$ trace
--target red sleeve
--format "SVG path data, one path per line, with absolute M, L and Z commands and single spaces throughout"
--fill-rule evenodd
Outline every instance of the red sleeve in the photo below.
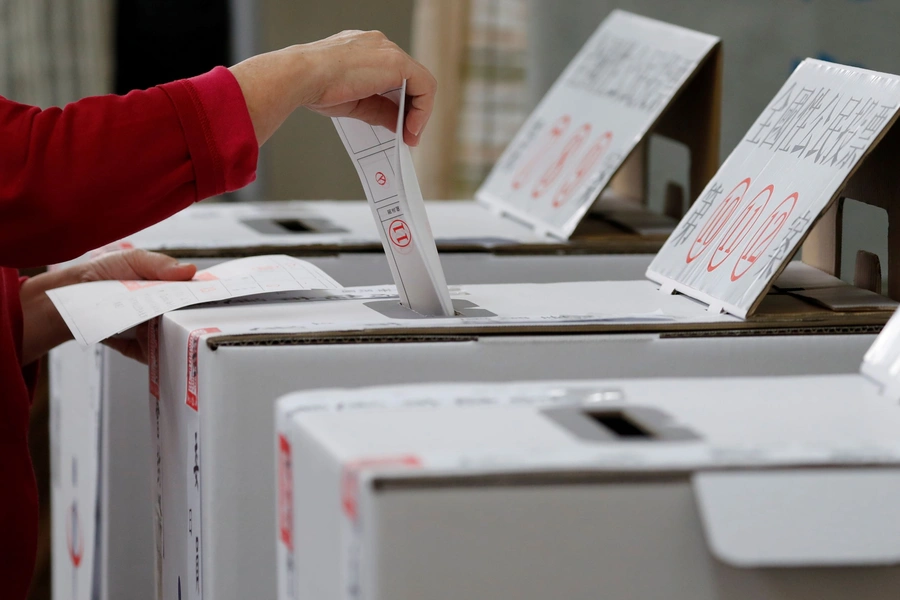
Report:
M 205 75 L 122 96 L 90 97 L 64 107 L 44 110 L 0 99 L 0 265 L 19 268 L 50 264 L 72 259 L 92 249 L 120 239 L 168 217 L 196 201 L 245 186 L 254 180 L 259 147 L 240 87 L 229 70 L 219 67 Z
M 27 388 L 30 402 L 33 401 L 40 373 L 39 367 L 41 362 L 38 360 L 22 368 L 23 378 Z M 20 303 L 18 310 L 13 312 L 13 319 L 16 324 L 14 328 L 17 336 L 16 342 L 18 346 L 19 358 L 19 362 L 21 362 L 21 358 L 23 338 L 23 317 Z M 20 277 L 16 301 L 20 299 L 21 287 L 28 278 L 26 277 Z

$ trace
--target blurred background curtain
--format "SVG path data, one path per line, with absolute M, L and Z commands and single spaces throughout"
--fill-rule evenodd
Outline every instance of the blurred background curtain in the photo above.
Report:
M 0 95 L 22 102 L 45 107 L 64 104 L 85 96 L 107 93 L 112 89 L 112 57 L 111 52 L 112 0 L 0 0 Z
M 422 144 L 416 155 L 418 175 L 426 198 L 469 198 L 484 179 L 526 116 L 527 104 L 525 65 L 528 0 L 417 0 L 413 22 L 412 47 L 414 56 L 434 72 L 439 81 L 439 93 L 435 111 Z

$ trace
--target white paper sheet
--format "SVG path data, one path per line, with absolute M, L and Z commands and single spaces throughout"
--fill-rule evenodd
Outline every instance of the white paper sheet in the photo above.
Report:
M 339 289 L 341 285 L 321 270 L 307 262 L 284 255 L 272 255 L 241 259 L 227 262 L 197 273 L 193 281 L 184 282 L 132 281 L 99 281 L 64 287 L 49 291 L 48 295 L 79 343 L 85 345 L 101 341 L 169 311 L 197 304 L 259 294 L 300 290 Z
M 398 123 L 396 133 L 349 118 L 333 118 L 340 137 L 355 166 L 376 221 L 389 264 L 402 304 L 421 314 L 428 316 L 454 316 L 446 282 L 409 151 L 403 140 L 406 82 L 403 87 L 388 94 L 398 103 Z

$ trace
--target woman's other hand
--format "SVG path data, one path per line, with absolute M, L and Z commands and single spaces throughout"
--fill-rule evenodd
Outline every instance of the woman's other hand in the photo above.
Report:
M 73 284 L 105 280 L 147 280 L 186 281 L 191 279 L 197 271 L 195 265 L 178 263 L 177 259 L 143 250 L 127 250 L 107 254 L 83 264 L 41 274 L 24 282 L 20 291 L 24 320 L 23 355 L 21 364 L 26 365 L 36 360 L 58 345 L 72 339 L 72 334 L 46 294 L 48 290 Z M 144 363 L 147 359 L 147 338 L 146 327 L 139 327 L 135 338 L 112 338 L 104 343 L 129 357 Z

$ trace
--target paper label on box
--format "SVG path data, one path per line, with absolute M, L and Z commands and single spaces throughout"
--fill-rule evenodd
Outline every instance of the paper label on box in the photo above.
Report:
M 390 268 L 402 303 L 416 312 L 430 316 L 453 316 L 453 311 L 445 278 L 409 151 L 403 140 L 406 81 L 403 87 L 388 94 L 398 105 L 398 123 L 396 133 L 349 118 L 337 118 L 333 120 L 339 135 L 355 166 L 377 225 Z
M 293 498 L 291 463 L 291 447 L 286 437 L 282 433 L 279 437 L 279 477 L 278 482 L 279 488 L 279 524 L 281 541 L 289 550 L 293 550 L 292 533 L 292 496 Z
M 831 203 L 871 147 L 895 121 L 900 100 L 900 77 L 832 64 L 810 59 L 802 63 L 772 100 L 699 197 L 648 268 L 647 278 L 744 319 L 815 223 Z
M 199 395 L 198 388 L 198 364 L 199 344 L 200 340 L 204 335 L 221 332 L 220 328 L 205 328 L 192 331 L 189 335 L 188 341 L 187 362 L 188 376 L 187 380 L 186 403 L 193 411 L 198 411 L 198 399 Z
M 149 381 L 149 390 L 152 398 L 159 399 L 159 318 L 157 317 L 148 322 L 148 359 Z
M 359 501 L 362 482 L 361 472 L 375 467 L 418 468 L 422 463 L 416 455 L 399 455 L 363 459 L 343 465 L 340 484 L 341 488 L 341 506 L 343 514 L 341 539 L 344 545 L 344 571 L 342 580 L 345 584 L 344 591 L 346 600 L 358 600 L 363 597 L 364 582 L 363 545 L 365 525 L 360 513 Z
M 621 11 L 614 11 L 600 26 L 569 65 L 513 139 L 476 195 L 478 200 L 510 214 L 543 232 L 565 239 L 569 237 L 601 192 L 719 40 L 715 37 Z

